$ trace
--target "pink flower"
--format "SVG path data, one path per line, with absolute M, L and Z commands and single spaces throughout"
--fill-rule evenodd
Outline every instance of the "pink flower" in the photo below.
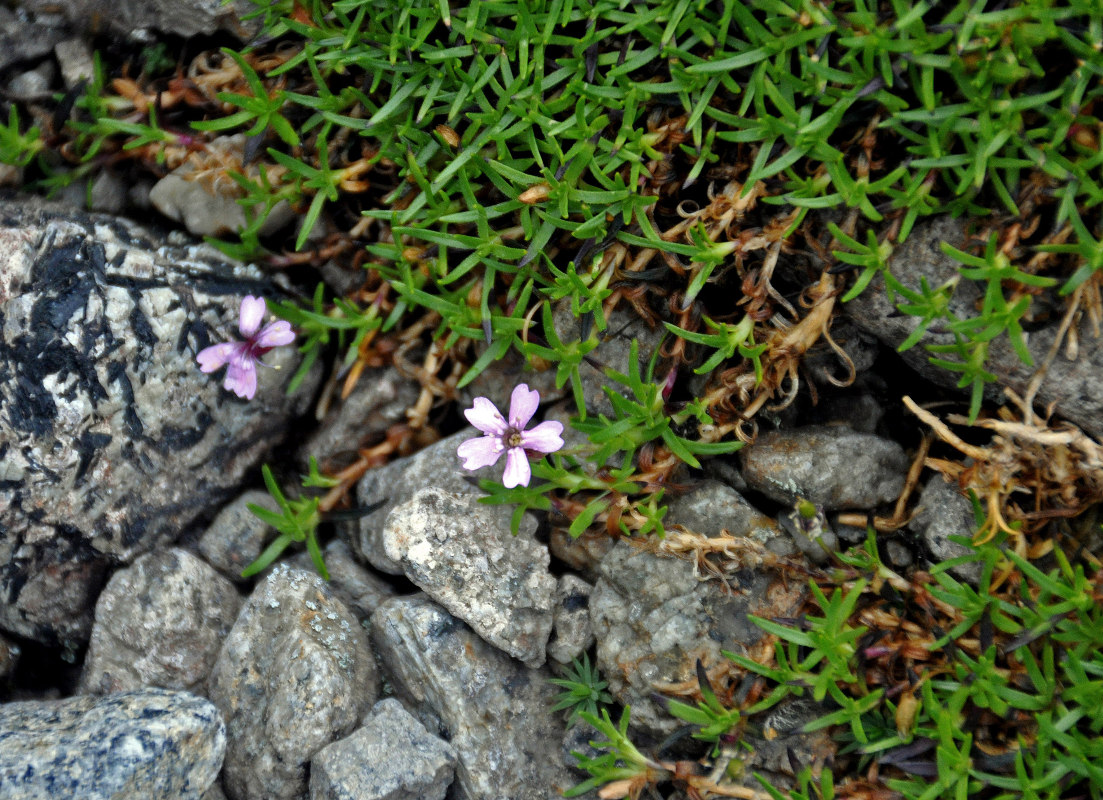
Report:
M 292 330 L 289 322 L 282 320 L 269 323 L 262 328 L 260 326 L 267 312 L 266 304 L 263 298 L 247 296 L 241 302 L 239 318 L 239 330 L 246 341 L 217 344 L 207 347 L 198 353 L 197 360 L 203 373 L 210 373 L 224 365 L 228 365 L 224 384 L 224 388 L 243 398 L 252 399 L 257 389 L 256 365 L 260 357 L 274 347 L 292 344 L 296 335 Z
M 565 445 L 561 435 L 564 426 L 556 421 L 545 421 L 526 431 L 525 427 L 534 415 L 539 403 L 539 392 L 529 390 L 527 384 L 519 384 L 512 392 L 508 423 L 489 399 L 482 397 L 475 397 L 472 408 L 463 412 L 471 424 L 483 432 L 483 436 L 464 441 L 457 450 L 465 469 L 476 469 L 495 464 L 504 451 L 506 455 L 506 465 L 503 475 L 503 485 L 508 488 L 528 485 L 531 477 L 531 468 L 526 450 L 545 454 L 557 451 Z

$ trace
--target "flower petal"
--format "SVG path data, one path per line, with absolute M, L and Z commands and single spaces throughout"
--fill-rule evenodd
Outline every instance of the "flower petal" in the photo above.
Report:
M 509 428 L 504 418 L 491 401 L 484 397 L 475 397 L 473 403 L 473 408 L 464 411 L 464 415 L 472 425 L 484 433 L 499 436 L 503 435 Z
M 288 321 L 280 320 L 266 325 L 254 339 L 256 345 L 263 348 L 271 348 L 290 344 L 295 340 L 296 335 Z
M 507 450 L 506 465 L 503 475 L 503 485 L 507 488 L 513 488 L 519 485 L 528 486 L 531 476 L 531 467 L 527 456 L 522 448 L 517 447 Z
M 234 358 L 238 352 L 244 345 L 234 342 L 213 345 L 205 348 L 196 355 L 202 372 L 206 373 L 213 372 Z
M 544 453 L 551 453 L 560 449 L 565 445 L 561 435 L 564 426 L 559 421 L 545 421 L 521 434 L 521 444 L 524 448 Z
M 232 360 L 229 365 L 224 383 L 224 388 L 235 393 L 239 397 L 250 399 L 254 397 L 257 387 L 257 376 L 255 362 L 252 358 L 247 357 Z
M 263 298 L 247 296 L 242 299 L 239 317 L 239 329 L 242 335 L 247 338 L 252 336 L 259 328 L 267 312 L 266 305 Z
M 519 384 L 512 392 L 509 415 L 509 424 L 518 430 L 523 430 L 534 414 L 538 407 L 540 398 L 539 392 L 534 390 L 530 391 L 527 384 Z
M 457 455 L 464 460 L 463 467 L 467 469 L 478 469 L 496 463 L 504 449 L 501 439 L 496 436 L 483 436 L 466 440 L 460 444 L 457 450 Z

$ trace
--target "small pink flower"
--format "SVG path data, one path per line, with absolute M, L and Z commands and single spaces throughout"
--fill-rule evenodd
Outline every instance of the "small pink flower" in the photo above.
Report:
M 561 434 L 564 426 L 558 421 L 545 421 L 526 431 L 525 427 L 534 415 L 539 403 L 539 392 L 529 390 L 527 384 L 519 384 L 512 392 L 508 423 L 489 399 L 482 397 L 475 397 L 472 409 L 465 410 L 464 414 L 471 424 L 483 432 L 483 436 L 464 441 L 456 451 L 466 469 L 476 469 L 495 464 L 504 451 L 506 455 L 506 466 L 502 478 L 504 487 L 528 486 L 531 477 L 531 468 L 526 450 L 545 454 L 554 452 L 565 446 Z
M 241 302 L 239 318 L 239 330 L 246 341 L 222 343 L 205 348 L 197 354 L 197 360 L 203 373 L 210 373 L 224 365 L 228 365 L 224 384 L 224 388 L 243 398 L 252 399 L 257 389 L 256 365 L 262 355 L 275 347 L 291 344 L 297 335 L 292 331 L 289 321 L 281 320 L 269 323 L 262 328 L 260 326 L 267 312 L 266 304 L 263 298 L 247 296 Z

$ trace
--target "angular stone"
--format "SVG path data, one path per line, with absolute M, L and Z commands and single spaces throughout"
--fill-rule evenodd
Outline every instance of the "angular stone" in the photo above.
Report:
M 589 601 L 593 586 L 573 574 L 565 574 L 560 579 L 556 590 L 553 637 L 547 646 L 548 657 L 562 664 L 567 664 L 587 650 L 593 644 L 594 636 L 589 613 Z
M 80 683 L 80 692 L 107 693 L 150 687 L 184 690 L 204 694 L 207 678 L 242 603 L 234 585 L 201 560 L 184 551 L 174 548 L 145 555 L 114 574 L 97 601 L 96 617 Z
M 142 553 L 171 542 L 203 512 L 220 504 L 286 431 L 288 421 L 310 401 L 317 373 L 290 399 L 283 390 L 301 358 L 293 347 L 276 348 L 265 359 L 280 370 L 261 370 L 259 390 L 251 402 L 224 391 L 219 374 L 203 375 L 194 358 L 210 342 L 236 337 L 239 303 L 245 294 L 272 294 L 270 283 L 257 268 L 231 264 L 208 245 L 171 246 L 129 222 L 77 212 L 22 196 L 17 202 L 0 200 L 0 481 L 0 530 L 0 565 L 0 628 L 51 644 L 87 639 L 95 601 L 107 566 L 129 562 Z
M 394 461 L 378 469 L 368 471 L 357 486 L 358 503 L 364 507 L 382 499 L 387 502 L 371 514 L 361 518 L 357 537 L 350 543 L 357 555 L 382 572 L 394 575 L 403 575 L 403 566 L 388 555 L 381 534 L 393 509 L 411 499 L 419 489 L 431 486 L 444 491 L 481 497 L 484 493 L 471 482 L 481 478 L 501 479 L 502 463 L 474 471 L 465 471 L 456 451 L 462 441 L 482 434 L 473 428 L 468 428 L 426 447 L 412 456 Z M 512 507 L 504 506 L 487 506 L 496 520 L 495 526 L 509 528 Z M 536 522 L 530 515 L 526 515 L 520 527 L 521 534 L 535 532 Z
M 250 510 L 247 505 L 253 504 L 278 513 L 278 506 L 267 491 L 249 490 L 222 508 L 200 539 L 198 545 L 199 552 L 210 565 L 232 580 L 242 581 L 241 572 L 260 555 L 273 529 Z
M 453 780 L 456 754 L 450 745 L 429 732 L 392 697 L 377 703 L 363 725 L 348 737 L 325 747 L 315 755 L 311 763 L 310 800 L 443 800 Z
M 802 499 L 821 505 L 827 510 L 850 509 L 871 509 L 878 505 L 895 501 L 903 487 L 909 463 L 903 448 L 895 442 L 875 435 L 856 432 L 847 426 L 809 426 L 795 429 L 771 431 L 761 434 L 753 445 L 743 448 L 739 453 L 744 476 L 749 486 L 780 502 L 789 503 Z
M 115 800 L 119 798 L 147 798 L 151 800 L 198 800 L 217 777 L 225 749 L 225 728 L 219 711 L 206 700 L 184 692 L 148 689 L 104 696 L 81 696 L 55 701 L 26 701 L 0 705 L 0 797 L 24 800 L 50 800 L 61 797 L 89 800 Z
M 624 705 L 630 705 L 632 722 L 664 736 L 680 725 L 653 696 L 666 685 L 697 681 L 696 663 L 699 658 L 706 668 L 726 662 L 721 649 L 743 654 L 762 639 L 764 633 L 746 617 L 751 614 L 767 618 L 793 616 L 801 605 L 804 590 L 799 581 L 786 580 L 771 573 L 746 569 L 736 573 L 727 583 L 697 578 L 694 561 L 659 557 L 620 541 L 601 563 L 602 578 L 596 584 L 590 599 L 590 613 L 597 642 L 597 663 L 612 692 Z
M 353 732 L 378 694 L 380 682 L 365 633 L 352 613 L 337 599 L 320 576 L 280 566 L 253 591 L 224 644 L 210 679 L 210 698 L 221 710 L 227 721 L 227 749 L 222 786 L 230 800 L 289 800 L 303 796 L 307 789 L 307 769 L 310 759 L 324 746 Z
M 372 616 L 372 640 L 397 693 L 407 707 L 415 710 L 431 731 L 438 730 L 457 752 L 455 797 L 467 800 L 548 800 L 578 782 L 556 755 L 557 747 L 566 730 L 561 715 L 548 713 L 558 689 L 546 680 L 552 676 L 546 669 L 530 670 L 484 642 L 466 626 L 428 598 L 421 596 L 391 599 Z
M 432 488 L 419 491 L 411 500 L 393 509 L 382 534 L 387 556 L 401 564 L 407 577 L 455 616 L 467 623 L 482 639 L 534 668 L 546 661 L 545 646 L 553 624 L 552 609 L 557 580 L 548 573 L 550 558 L 546 548 L 527 533 L 514 537 L 492 509 L 469 494 L 455 494 Z

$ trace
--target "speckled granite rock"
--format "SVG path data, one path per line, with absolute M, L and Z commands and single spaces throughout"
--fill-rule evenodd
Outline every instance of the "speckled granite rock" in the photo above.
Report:
M 593 644 L 594 636 L 589 613 L 589 603 L 592 586 L 577 576 L 570 574 L 561 576 L 556 590 L 553 635 L 547 646 L 548 657 L 565 665 L 578 657 Z
M 200 553 L 209 564 L 231 580 L 242 581 L 241 572 L 260 555 L 269 536 L 274 534 L 273 529 L 249 510 L 248 505 L 252 504 L 278 512 L 278 506 L 266 491 L 255 489 L 245 492 L 222 508 L 199 540 L 198 547 Z
M 430 487 L 480 498 L 484 493 L 468 480 L 486 477 L 501 479 L 502 463 L 474 471 L 464 471 L 455 450 L 462 441 L 480 434 L 475 428 L 468 428 L 426 447 L 412 456 L 394 461 L 381 468 L 368 471 L 357 486 L 358 503 L 364 507 L 384 498 L 386 503 L 371 514 L 361 519 L 356 537 L 350 542 L 354 552 L 383 573 L 402 575 L 404 571 L 401 564 L 387 554 L 382 538 L 382 533 L 390 514 L 395 507 L 410 500 L 419 489 Z M 489 506 L 498 526 L 504 525 L 508 531 L 512 508 L 507 506 Z M 526 515 L 519 530 L 523 534 L 534 531 L 536 522 L 531 515 Z
M 225 747 L 225 728 L 219 711 L 208 701 L 187 693 L 149 688 L 102 697 L 83 696 L 54 701 L 27 701 L 0 705 L 0 797 L 16 800 L 52 800 L 63 797 L 97 800 L 197 800 L 218 775 Z
M 223 390 L 219 376 L 200 373 L 194 355 L 213 341 L 234 336 L 240 301 L 245 294 L 271 294 L 274 288 L 257 268 L 231 264 L 207 245 L 169 246 L 133 224 L 22 198 L 0 203 L 0 486 L 0 606 L 0 628 L 49 643 L 81 641 L 89 635 L 94 604 L 108 564 L 124 563 L 177 537 L 201 513 L 220 504 L 284 433 L 288 419 L 302 411 L 318 381 L 315 374 L 293 398 L 283 392 L 300 358 L 294 347 L 276 348 L 265 359 L 282 370 L 262 370 L 257 396 L 248 403 Z
M 428 729 L 450 742 L 458 755 L 454 796 L 466 800 L 549 800 L 577 782 L 556 755 L 565 727 L 561 717 L 548 711 L 558 690 L 546 680 L 552 676 L 546 669 L 531 670 L 484 642 L 467 627 L 425 596 L 392 598 L 372 616 L 372 640 L 397 694 L 407 707 L 415 711 Z
M 174 548 L 145 555 L 114 574 L 97 601 L 96 617 L 80 683 L 81 692 L 104 693 L 151 687 L 185 690 L 205 694 L 206 681 L 221 646 L 237 616 L 242 601 L 233 584 L 201 560 L 184 551 Z
M 65 0 L 64 4 L 49 0 L 23 0 L 23 4 L 33 10 L 62 10 L 74 26 L 93 32 L 99 32 L 106 28 L 123 35 L 130 35 L 137 29 L 148 28 L 185 37 L 225 30 L 246 39 L 259 32 L 259 19 L 242 21 L 241 17 L 256 7 L 247 0 L 233 0 L 228 5 L 221 0 Z
M 730 589 L 718 580 L 701 580 L 696 576 L 693 561 L 659 557 L 620 541 L 601 563 L 601 576 L 591 594 L 589 607 L 597 644 L 597 663 L 618 701 L 631 706 L 631 721 L 664 736 L 680 725 L 653 696 L 664 685 L 696 680 L 696 663 L 699 658 L 706 668 L 724 660 L 721 649 L 744 654 L 761 640 L 764 633 L 746 617 L 749 613 L 767 618 L 791 616 L 799 609 L 804 590 L 799 581 L 786 580 L 763 570 L 744 569 L 728 580 Z
M 895 442 L 875 435 L 857 432 L 847 426 L 827 425 L 771 431 L 761 434 L 753 445 L 743 448 L 739 453 L 743 474 L 749 486 L 780 502 L 791 503 L 798 499 L 804 499 L 823 506 L 827 510 L 850 509 L 871 509 L 878 505 L 895 501 L 903 487 L 909 463 L 903 448 Z
M 209 696 L 224 714 L 227 724 L 227 749 L 222 786 L 230 800 L 293 800 L 307 792 L 307 765 L 318 749 L 353 732 L 379 693 L 379 680 L 365 632 L 352 614 L 317 575 L 280 566 L 249 597 L 223 647 L 209 681 Z
M 556 581 L 547 570 L 551 559 L 545 546 L 537 542 L 530 533 L 512 536 L 508 524 L 502 525 L 501 516 L 470 493 L 458 494 L 432 488 L 420 490 L 411 500 L 395 508 L 389 515 L 382 534 L 387 556 L 401 564 L 407 577 L 489 643 L 534 668 L 545 663 L 545 647 L 553 622 L 552 612 Z
M 349 736 L 322 749 L 311 761 L 310 800 L 443 800 L 453 779 L 456 753 L 450 745 L 429 732 L 392 697 L 377 703 L 362 727 Z

